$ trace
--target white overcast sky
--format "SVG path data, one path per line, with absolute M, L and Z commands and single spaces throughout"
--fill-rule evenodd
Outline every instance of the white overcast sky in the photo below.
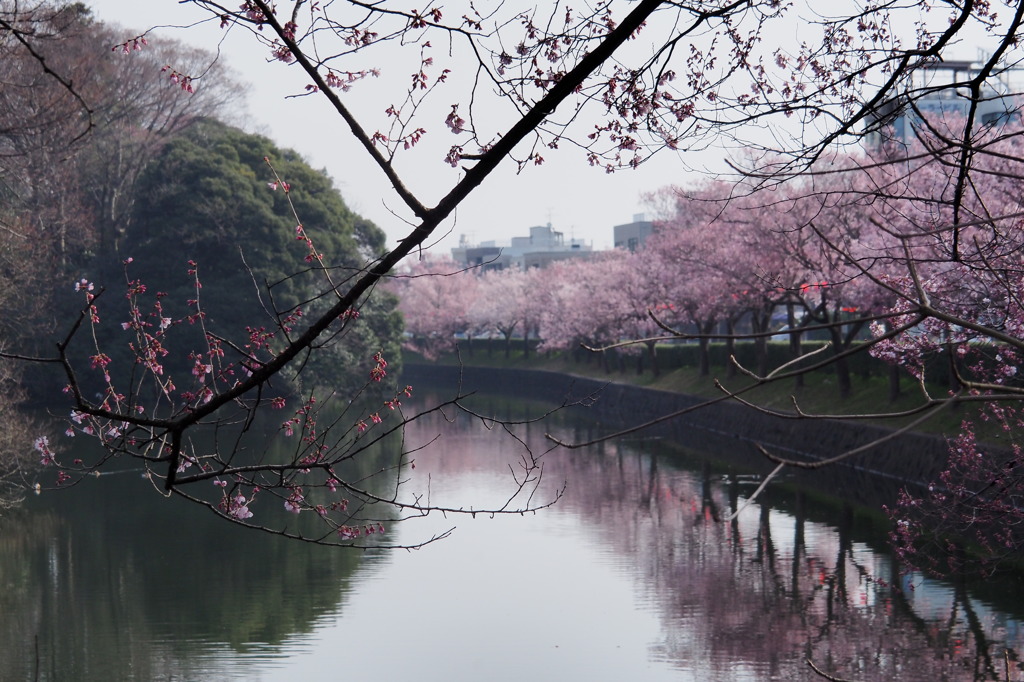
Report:
M 612 226 L 632 221 L 634 214 L 647 211 L 642 194 L 669 184 L 683 184 L 689 176 L 680 158 L 667 151 L 636 171 L 620 171 L 611 175 L 588 165 L 582 152 L 567 148 L 544 154 L 547 164 L 529 168 L 516 177 L 514 164 L 506 163 L 460 207 L 457 218 L 447 226 L 450 234 L 436 250 L 446 252 L 464 234 L 472 243 L 493 240 L 506 245 L 511 237 L 528 234 L 528 227 L 549 223 L 567 236 L 589 241 L 596 249 L 612 247 Z M 315 167 L 327 169 L 350 206 L 385 230 L 391 243 L 406 234 L 408 226 L 388 209 L 400 205 L 385 178 L 350 141 L 340 120 L 317 96 L 286 100 L 285 95 L 300 92 L 306 83 L 296 69 L 278 62 L 267 63 L 267 48 L 250 46 L 251 38 L 240 30 L 223 45 L 222 58 L 239 74 L 248 88 L 246 121 L 229 121 L 251 132 L 263 133 L 281 146 L 295 149 Z M 175 0 L 87 0 L 98 20 L 126 27 L 126 40 L 139 31 L 162 25 L 184 25 L 207 15 Z M 425 189 L 424 203 L 433 204 L 451 187 L 451 178 L 441 152 L 438 158 L 422 158 L 412 173 Z M 149 35 L 150 42 L 164 35 L 214 51 L 223 34 L 214 23 L 192 29 L 160 29 Z M 348 95 L 360 96 L 358 87 Z
M 349 206 L 384 229 L 392 244 L 409 231 L 399 200 L 381 172 L 356 145 L 341 120 L 321 96 L 286 98 L 301 92 L 308 81 L 296 67 L 268 61 L 268 48 L 255 43 L 246 31 L 223 32 L 215 21 L 185 29 L 181 28 L 210 15 L 189 4 L 181 4 L 176 0 L 85 0 L 100 21 L 125 27 L 125 39 L 158 26 L 148 37 L 151 42 L 165 36 L 216 52 L 240 77 L 248 91 L 246 116 L 230 123 L 271 138 L 279 146 L 295 149 L 315 167 L 328 170 Z M 515 175 L 515 165 L 507 161 L 464 202 L 436 251 L 445 253 L 464 235 L 473 243 L 493 240 L 506 245 L 511 237 L 528 234 L 529 227 L 550 222 L 555 229 L 592 244 L 595 249 L 611 248 L 613 225 L 630 222 L 637 213 L 650 212 L 643 195 L 666 186 L 693 183 L 697 178 L 691 168 L 723 168 L 723 150 L 711 149 L 684 157 L 666 149 L 638 169 L 610 174 L 588 165 L 583 153 L 564 144 L 562 149 L 543 153 L 548 162 Z M 414 166 L 405 168 L 403 175 L 424 204 L 434 205 L 458 179 L 442 159 L 453 138 L 441 123 L 442 113 L 427 135 L 436 152 L 416 150 Z M 372 130 L 386 127 L 383 111 L 387 104 L 385 83 L 363 82 L 342 96 L 348 104 L 371 114 L 373 120 L 364 120 L 364 126 Z M 387 57 L 392 63 L 373 64 L 403 80 L 412 72 L 408 59 L 418 64 L 418 51 L 406 46 Z M 795 16 L 793 21 L 772 25 L 772 32 L 785 31 L 788 35 L 768 35 L 769 42 L 783 45 L 803 37 L 806 28 Z M 962 41 L 967 53 L 957 58 L 974 58 L 977 47 L 970 41 Z M 770 130 L 754 131 L 753 137 L 770 135 Z

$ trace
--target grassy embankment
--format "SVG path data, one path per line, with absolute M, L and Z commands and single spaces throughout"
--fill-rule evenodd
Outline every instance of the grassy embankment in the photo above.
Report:
M 435 362 L 440 364 L 545 370 L 617 383 L 625 383 L 708 398 L 720 397 L 723 393 L 715 384 L 716 379 L 731 390 L 737 391 L 753 384 L 753 380 L 738 373 L 731 377 L 724 362 L 713 363 L 708 376 L 701 376 L 697 367 L 689 364 L 665 368 L 656 377 L 647 365 L 642 372 L 637 372 L 637 356 L 622 356 L 604 364 L 597 354 L 582 351 L 524 354 L 521 342 L 515 343 L 507 358 L 503 343 L 475 340 L 469 350 L 463 342 L 458 353 L 449 353 L 429 362 L 413 351 L 405 351 L 405 361 L 412 363 Z M 824 415 L 889 414 L 910 410 L 922 404 L 925 398 L 915 380 L 905 373 L 901 379 L 901 393 L 895 401 L 890 401 L 888 380 L 882 363 L 868 360 L 851 372 L 852 390 L 848 397 L 840 398 L 835 374 L 830 370 L 808 373 L 799 387 L 792 378 L 765 384 L 743 394 L 744 399 L 768 409 L 792 412 L 794 398 L 804 413 Z M 962 421 L 973 414 L 977 408 L 961 405 L 945 409 L 914 430 L 928 433 L 951 435 L 958 432 Z M 890 428 L 897 428 L 913 421 L 916 417 L 872 418 L 864 421 Z M 927 390 L 932 397 L 948 396 L 948 386 L 928 384 Z M 983 433 L 990 440 L 998 440 L 998 432 Z M 724 355 L 718 352 L 719 359 L 724 360 Z

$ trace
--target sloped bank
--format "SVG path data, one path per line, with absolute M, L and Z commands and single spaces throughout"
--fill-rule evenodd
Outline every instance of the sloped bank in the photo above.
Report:
M 739 469 L 764 473 L 775 466 L 759 452 L 758 445 L 787 458 L 815 462 L 870 443 L 890 433 L 883 428 L 846 421 L 775 418 L 735 403 L 719 403 L 671 419 L 631 436 L 668 438 L 716 462 Z M 426 384 L 443 391 L 455 392 L 461 386 L 462 392 L 500 393 L 507 396 L 555 402 L 578 400 L 594 394 L 596 399 L 585 412 L 606 433 L 653 420 L 700 403 L 702 398 L 631 385 L 611 383 L 542 370 L 469 367 L 407 363 L 402 373 L 406 384 Z M 860 504 L 875 505 L 892 501 L 897 489 L 905 485 L 924 486 L 937 477 L 949 455 L 945 439 L 936 435 L 904 434 L 832 465 L 805 472 L 792 471 L 789 476 L 805 484 Z

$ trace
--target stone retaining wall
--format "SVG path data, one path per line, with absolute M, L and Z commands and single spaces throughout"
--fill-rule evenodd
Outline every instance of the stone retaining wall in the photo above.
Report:
M 721 403 L 672 418 L 637 435 L 670 438 L 710 459 L 749 470 L 764 472 L 775 466 L 759 452 L 758 445 L 787 458 L 814 461 L 828 458 L 886 436 L 887 429 L 840 420 L 779 419 L 735 403 Z M 538 370 L 406 364 L 403 377 L 405 383 L 423 383 L 454 392 L 461 382 L 463 392 L 478 391 L 555 402 L 597 395 L 587 413 L 609 429 L 616 430 L 654 420 L 698 404 L 702 400 L 692 396 Z M 840 462 L 800 475 L 801 482 L 864 504 L 891 501 L 896 489 L 905 484 L 925 485 L 936 478 L 948 457 L 945 439 L 932 435 L 904 434 Z

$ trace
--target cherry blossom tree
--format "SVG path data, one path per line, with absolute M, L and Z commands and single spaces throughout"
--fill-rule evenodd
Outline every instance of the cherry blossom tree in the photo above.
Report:
M 917 143 L 910 146 L 900 174 L 890 171 L 884 178 L 904 190 L 882 198 L 888 221 L 877 221 L 884 238 L 898 243 L 897 262 L 902 272 L 871 277 L 889 288 L 896 301 L 891 311 L 900 314 L 874 328 L 879 340 L 871 352 L 903 367 L 922 381 L 928 379 L 938 357 L 952 379 L 948 396 L 924 396 L 929 407 L 981 403 L 977 412 L 965 417 L 960 433 L 951 438 L 949 468 L 923 492 L 908 490 L 891 512 L 896 524 L 894 539 L 902 554 L 916 563 L 944 572 L 978 562 L 989 570 L 1024 546 L 1015 506 L 1021 492 L 1018 468 L 1020 445 L 1017 434 L 1021 418 L 1021 389 L 1017 374 L 1021 349 L 1021 261 L 1019 192 L 1022 162 L 1015 142 L 1024 131 L 1018 118 L 972 132 L 966 119 L 935 120 Z M 969 168 L 948 162 L 969 154 Z M 893 335 L 893 327 L 906 330 Z
M 742 212 L 720 200 L 728 194 L 728 186 L 724 184 L 693 189 L 673 188 L 662 190 L 670 205 L 667 215 L 659 222 L 658 230 L 647 242 L 646 251 L 663 279 L 668 281 L 668 305 L 665 309 L 654 311 L 659 322 L 680 337 L 692 336 L 679 330 L 687 323 L 694 326 L 700 347 L 700 373 L 705 376 L 711 371 L 708 345 L 718 324 L 723 322 L 728 330 L 726 340 L 730 344 L 729 355 L 733 354 L 733 329 L 738 319 L 749 311 L 741 299 L 754 273 L 751 269 L 749 277 L 742 274 L 747 272 L 739 262 L 747 257 L 740 235 L 723 214 L 723 209 L 730 208 L 738 214 Z
M 759 373 L 767 372 L 767 343 L 772 315 L 780 305 L 791 304 L 795 301 L 791 293 L 808 281 L 807 267 L 793 252 L 792 234 L 782 223 L 786 216 L 776 203 L 776 192 L 760 192 L 748 186 L 717 183 L 699 188 L 670 190 L 677 195 L 675 213 L 667 217 L 649 247 L 674 281 L 672 293 L 675 308 L 686 316 L 681 320 L 696 326 L 702 347 L 702 373 L 708 372 L 707 345 L 717 320 L 724 322 L 731 356 L 738 323 L 746 320 L 755 346 Z
M 592 264 L 597 275 L 603 280 L 602 287 L 615 312 L 611 322 L 613 333 L 619 339 L 644 338 L 644 355 L 638 355 L 637 373 L 642 372 L 645 355 L 652 372 L 657 377 L 660 373 L 656 350 L 656 336 L 660 329 L 651 315 L 652 311 L 663 310 L 670 300 L 668 293 L 672 280 L 664 277 L 664 273 L 654 269 L 646 250 L 633 251 L 617 250 Z
M 950 405 L 979 404 L 952 439 L 948 469 L 922 493 L 909 488 L 890 511 L 896 524 L 893 536 L 903 559 L 937 570 L 959 570 L 976 561 L 989 568 L 1024 547 L 1015 508 L 1022 491 L 1016 471 L 1021 447 L 1015 434 L 1021 423 L 1021 389 L 1016 378 L 1021 344 L 1019 308 L 1020 265 L 1019 192 L 1021 159 L 1013 144 L 1024 130 L 1015 115 L 997 125 L 971 131 L 969 119 L 945 115 L 925 119 L 917 137 L 898 152 L 886 148 L 871 154 L 852 154 L 813 166 L 784 186 L 764 185 L 746 196 L 775 227 L 761 231 L 749 252 L 761 259 L 768 251 L 764 238 L 773 233 L 783 246 L 797 279 L 770 278 L 805 311 L 804 320 L 828 330 L 833 337 L 834 365 L 843 385 L 850 386 L 844 359 L 854 352 L 868 351 L 914 374 L 921 386 L 919 405 L 908 411 L 870 416 L 917 416 L 916 424 Z M 936 395 L 925 387 L 938 357 L 954 380 L 948 393 Z M 794 462 L 768 453 L 780 465 L 816 467 L 845 458 L 849 452 L 812 464 Z M 875 337 L 855 347 L 854 334 L 870 325 Z M 766 382 L 775 378 L 762 370 L 753 375 Z
M 400 303 L 399 307 L 405 319 L 405 330 L 410 336 L 407 345 L 429 358 L 435 358 L 438 354 L 451 351 L 455 348 L 457 334 L 464 334 L 471 329 L 471 313 L 478 298 L 477 291 L 479 284 L 475 271 L 464 269 L 449 259 L 427 259 L 414 262 L 394 275 L 392 279 L 392 289 L 398 295 Z
M 489 270 L 481 273 L 479 280 L 479 289 L 470 316 L 477 320 L 476 329 L 481 332 L 498 331 L 504 340 L 506 358 L 511 356 L 511 341 L 514 333 L 519 332 L 525 340 L 529 333 L 529 317 L 533 296 L 531 271 L 525 271 L 514 268 L 499 270 Z
M 840 398 L 848 398 L 852 390 L 848 358 L 859 335 L 874 315 L 887 309 L 895 302 L 890 292 L 862 274 L 862 269 L 870 269 L 877 277 L 884 274 L 883 264 L 889 262 L 892 245 L 870 239 L 877 231 L 864 217 L 872 212 L 864 204 L 869 193 L 854 185 L 863 180 L 857 172 L 842 172 L 842 167 L 859 168 L 856 155 L 829 159 L 830 172 L 819 176 L 812 170 L 799 179 L 770 194 L 777 196 L 754 198 L 760 204 L 772 225 L 765 231 L 773 236 L 775 261 L 784 267 L 779 273 L 767 270 L 769 278 L 775 281 L 786 305 L 798 307 L 802 311 L 801 327 L 820 326 L 831 336 L 835 372 Z
M 616 281 L 609 276 L 621 254 L 606 252 L 589 259 L 572 259 L 554 263 L 540 273 L 541 285 L 537 302 L 540 308 L 540 333 L 542 350 L 570 350 L 582 347 L 601 348 L 616 344 L 621 338 L 620 322 L 625 310 L 620 292 L 610 282 Z M 601 353 L 601 360 L 606 371 L 611 372 L 610 353 Z M 595 296 L 595 292 L 602 292 L 601 296 Z

